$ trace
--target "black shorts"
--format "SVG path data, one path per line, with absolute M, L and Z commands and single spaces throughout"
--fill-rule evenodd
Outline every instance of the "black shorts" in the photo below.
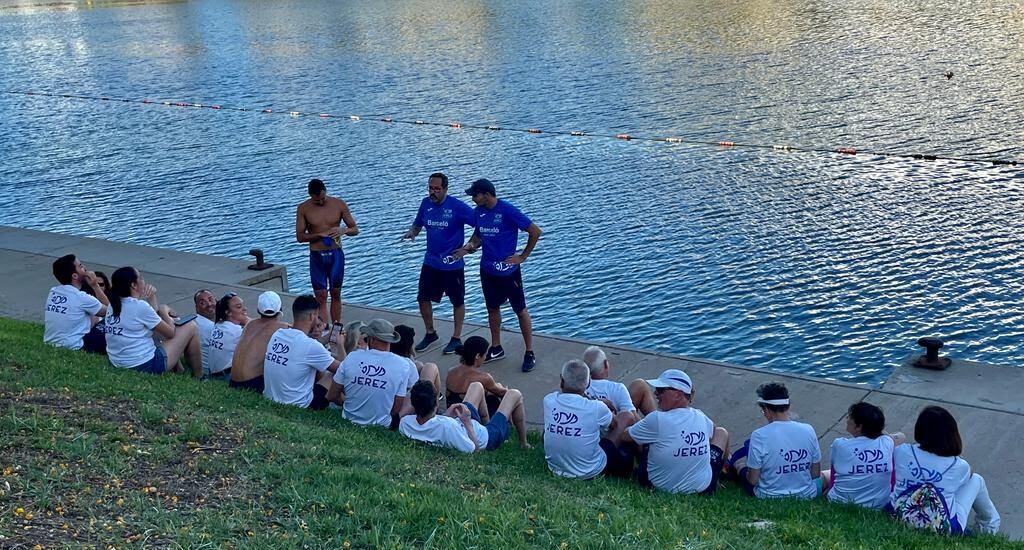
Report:
M 498 309 L 507 301 L 511 306 L 514 312 L 518 313 L 524 310 L 526 306 L 521 274 L 521 270 L 517 269 L 512 275 L 500 276 L 487 273 L 480 271 L 481 284 L 487 309 Z
M 606 438 L 601 438 L 599 444 L 606 456 L 607 462 L 602 474 L 606 476 L 625 478 L 629 478 L 633 471 L 634 459 L 634 453 L 631 449 L 632 445 L 623 445 L 616 447 L 612 441 Z
M 310 403 L 307 408 L 311 410 L 323 410 L 328 408 L 329 402 L 326 397 L 328 391 L 326 387 L 322 385 L 314 383 L 313 390 L 313 399 Z
M 714 494 L 718 486 L 721 473 L 724 463 L 724 451 L 715 445 L 710 445 L 710 465 L 712 473 L 712 478 L 707 487 L 698 493 L 702 495 L 710 495 Z M 648 467 L 649 445 L 644 445 L 640 453 L 636 474 L 638 482 L 641 486 L 649 487 L 653 487 L 648 474 Z
M 429 302 L 439 303 L 443 296 L 447 294 L 453 307 L 459 307 L 465 304 L 465 282 L 464 269 L 443 270 L 428 266 L 424 264 L 421 269 L 419 280 L 417 302 Z
M 229 380 L 229 387 L 239 389 L 246 390 L 261 394 L 263 393 L 265 384 L 263 374 L 254 378 L 245 381 L 239 382 L 233 380 Z

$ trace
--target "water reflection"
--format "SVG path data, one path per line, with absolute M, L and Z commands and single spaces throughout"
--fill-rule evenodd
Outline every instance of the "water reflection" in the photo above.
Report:
M 546 230 L 527 270 L 526 284 L 538 330 L 859 381 L 872 381 L 915 349 L 916 337 L 938 333 L 962 357 L 1014 365 L 1024 360 L 1020 236 L 1024 228 L 1023 169 L 876 157 L 793 154 L 554 136 L 541 136 L 105 103 L 4 95 L 0 148 L 0 222 L 237 257 L 256 245 L 290 269 L 298 289 L 306 285 L 304 250 L 290 241 L 295 206 L 309 177 L 319 176 L 351 205 L 364 231 L 346 245 L 351 267 L 345 289 L 349 300 L 412 310 L 420 248 L 393 245 L 419 200 L 425 174 L 444 169 L 456 188 L 485 175 Z M 969 8 L 939 0 L 904 7 L 882 2 L 824 7 L 817 2 L 641 2 L 515 3 L 402 1 L 386 4 L 329 1 L 248 3 L 212 0 L 192 3 L 149 3 L 120 10 L 46 8 L 46 4 L 0 3 L 0 78 L 22 88 L 242 105 L 304 112 L 381 113 L 414 118 L 769 143 L 1024 158 L 1022 65 L 1020 8 L 979 1 Z M 479 291 L 470 275 L 469 317 L 484 320 Z M 56 211 L 34 191 L 42 183 L 63 201 Z

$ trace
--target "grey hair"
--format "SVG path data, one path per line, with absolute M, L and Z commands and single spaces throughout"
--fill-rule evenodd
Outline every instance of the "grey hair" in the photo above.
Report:
M 599 346 L 590 346 L 583 352 L 583 360 L 588 366 L 592 377 L 595 375 L 600 373 L 604 367 L 607 357 L 604 351 Z
M 346 334 L 343 343 L 343 347 L 346 353 L 351 353 L 356 348 L 361 330 L 366 325 L 361 321 L 353 321 L 345 326 Z
M 590 369 L 583 361 L 574 359 L 566 362 L 561 369 L 561 377 L 563 390 L 582 393 L 586 391 L 590 384 Z

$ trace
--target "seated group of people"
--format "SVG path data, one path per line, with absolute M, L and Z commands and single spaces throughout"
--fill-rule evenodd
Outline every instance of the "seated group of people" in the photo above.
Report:
M 231 292 L 217 301 L 208 289 L 195 293 L 196 317 L 183 319 L 156 299 L 156 291 L 134 267 L 115 270 L 109 282 L 88 271 L 72 254 L 55 260 L 52 270 L 60 285 L 52 288 L 46 304 L 44 341 L 64 347 L 107 353 L 112 366 L 152 373 L 190 369 L 193 376 L 227 379 L 232 387 L 259 392 L 275 402 L 311 409 L 340 408 L 342 417 L 356 424 L 387 426 L 409 438 L 470 453 L 499 448 L 515 425 L 521 447 L 528 448 L 522 394 L 499 383 L 481 369 L 490 343 L 478 336 L 468 338 L 457 350 L 461 361 L 447 373 L 443 394 L 438 366 L 414 360 L 414 329 L 380 319 L 327 328 L 319 317 L 319 302 L 311 294 L 294 299 L 291 325 L 281 321 L 282 298 L 269 290 L 258 298 L 258 318 L 249 320 L 242 298 Z M 883 410 L 864 401 L 850 405 L 846 421 L 850 438 L 837 438 L 830 447 L 831 468 L 822 472 L 820 447 L 814 427 L 790 418 L 790 395 L 783 383 L 766 383 L 757 388 L 757 404 L 766 422 L 731 456 L 728 432 L 692 406 L 697 392 L 687 373 L 671 368 L 652 380 L 636 380 L 627 386 L 609 379 L 609 361 L 601 348 L 590 346 L 581 358 L 562 365 L 559 389 L 544 397 L 543 448 L 550 471 L 562 477 L 588 479 L 601 475 L 636 479 L 640 485 L 671 493 L 714 494 L 723 475 L 731 476 L 750 494 L 760 498 L 814 498 L 824 494 L 832 501 L 888 510 L 910 524 L 952 533 L 966 532 L 969 513 L 975 511 L 975 531 L 997 533 L 1001 520 L 988 494 L 984 479 L 961 458 L 962 444 L 955 418 L 942 407 L 926 406 L 916 421 L 913 445 L 905 444 L 903 434 L 886 434 Z

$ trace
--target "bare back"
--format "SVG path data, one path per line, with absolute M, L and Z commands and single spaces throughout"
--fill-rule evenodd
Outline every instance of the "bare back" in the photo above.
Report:
M 323 205 L 317 205 L 313 199 L 308 199 L 299 205 L 297 211 L 297 231 L 312 234 L 328 233 L 332 229 L 340 228 L 343 220 L 348 228 L 356 225 L 346 203 L 340 199 L 328 196 Z M 341 244 L 328 246 L 320 238 L 310 241 L 310 250 L 327 250 L 333 248 L 339 248 Z
M 231 373 L 231 379 L 236 382 L 243 382 L 262 375 L 267 346 L 271 337 L 278 329 L 289 327 L 286 323 L 280 321 L 276 318 L 270 319 L 261 317 L 253 320 L 246 324 L 238 343 L 232 360 Z
M 448 392 L 456 393 L 462 395 L 466 392 L 470 384 L 474 382 L 480 382 L 488 393 L 492 393 L 501 398 L 507 390 L 501 385 L 496 383 L 490 374 L 461 364 L 450 369 L 447 374 L 445 385 Z

